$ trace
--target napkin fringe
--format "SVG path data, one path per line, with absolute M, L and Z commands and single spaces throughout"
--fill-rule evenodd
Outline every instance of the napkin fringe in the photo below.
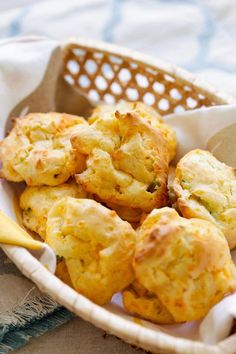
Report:
M 37 337 L 42 335 L 48 331 L 48 330 L 56 328 L 72 319 L 72 318 L 76 316 L 66 309 L 62 307 L 58 307 L 54 312 L 44 317 L 43 315 L 41 319 L 35 320 L 32 324 L 32 319 L 27 325 L 20 328 L 9 331 L 4 337 L 2 343 L 0 343 L 0 354 L 6 354 L 10 351 L 18 349 L 24 345 L 33 337 Z
M 13 349 L 11 346 L 1 343 L 0 346 L 0 354 L 5 354 L 9 352 L 10 350 L 14 350 Z
M 10 331 L 21 328 L 30 323 L 40 319 L 46 315 L 50 314 L 57 309 L 62 307 L 48 295 L 44 295 L 37 293 L 37 295 L 33 294 L 35 291 L 39 292 L 35 287 L 30 290 L 25 298 L 20 303 L 16 305 L 10 310 L 8 310 L 0 314 L 0 342 L 5 334 Z

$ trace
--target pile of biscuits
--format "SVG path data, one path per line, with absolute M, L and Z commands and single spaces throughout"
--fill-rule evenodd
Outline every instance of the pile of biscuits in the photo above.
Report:
M 20 207 L 22 211 L 22 222 L 27 229 L 37 234 L 52 247 L 57 256 L 57 277 L 99 305 L 107 304 L 116 292 L 122 292 L 124 307 L 130 313 L 157 323 L 178 323 L 200 319 L 206 315 L 210 308 L 228 294 L 236 291 L 236 269 L 229 251 L 236 246 L 236 181 L 234 169 L 217 160 L 211 153 L 201 150 L 191 151 L 180 160 L 174 170 L 170 165 L 175 155 L 177 142 L 175 133 L 154 109 L 139 102 L 125 102 L 114 105 L 101 105 L 96 107 L 87 121 L 82 117 L 59 113 L 31 113 L 22 118 L 15 119 L 13 128 L 0 145 L 1 177 L 13 182 L 24 182 L 26 186 L 20 197 Z

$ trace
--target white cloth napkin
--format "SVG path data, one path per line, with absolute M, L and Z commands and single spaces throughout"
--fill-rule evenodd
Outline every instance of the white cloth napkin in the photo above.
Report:
M 9 128 L 11 124 L 11 120 L 6 119 L 10 114 L 11 118 L 13 114 L 17 116 L 30 110 L 37 109 L 41 111 L 50 111 L 55 109 L 55 90 L 61 64 L 61 56 L 59 44 L 57 41 L 31 36 L 33 37 L 27 37 L 15 39 L 8 39 L 0 41 L 0 97 L 1 105 L 0 120 L 1 124 L 0 131 L 0 138 L 4 138 L 5 130 Z M 41 262 L 48 267 L 50 271 L 54 272 L 56 263 L 54 252 L 46 245 L 42 250 L 35 253 Z M 1 182 L 0 189 L 2 197 L 6 200 L 9 193 L 9 187 Z M 3 203 L 0 208 L 15 219 L 9 203 Z M 45 73 L 50 66 L 51 72 Z
M 172 114 L 165 117 L 165 121 L 175 129 L 177 137 L 178 145 L 175 161 L 176 162 L 189 151 L 197 148 L 206 149 L 210 151 L 221 161 L 231 166 L 236 167 L 236 105 L 223 105 L 206 108 L 198 109 L 177 114 Z M 236 316 L 236 293 L 225 298 L 211 309 L 199 326 L 199 336 L 202 341 L 208 344 L 214 344 L 224 339 L 229 335 Z M 232 257 L 236 265 L 236 252 L 232 251 Z
M 39 110 L 48 111 L 55 109 L 55 90 L 57 78 L 60 71 L 61 59 L 61 51 L 58 42 L 44 38 L 32 37 L 5 40 L 0 42 L 0 100 L 1 104 L 0 117 L 0 141 L 11 126 L 11 121 L 8 116 L 18 116 L 27 112 Z M 38 336 L 48 330 L 68 321 L 72 316 L 69 311 L 61 310 L 61 306 L 47 295 L 41 293 L 31 281 L 26 280 L 0 250 L 0 353 L 4 353 L 17 348 L 28 342 L 29 338 Z M 6 181 L 0 181 L 0 209 L 16 221 L 16 210 L 13 206 L 15 194 Z M 53 251 L 45 244 L 43 251 L 32 252 L 51 272 L 55 272 L 56 259 Z M 29 332 L 29 323 L 35 324 Z
M 34 92 L 41 82 L 44 77 L 48 64 L 53 52 L 59 49 L 59 45 L 57 41 L 31 36 L 33 37 L 27 37 L 3 40 L 0 43 L 0 79 L 1 83 L 0 88 L 1 110 L 1 115 L 0 119 L 6 119 L 14 107 L 33 92 Z M 51 109 L 51 98 L 49 98 L 47 102 L 44 103 L 46 109 Z M 53 82 L 55 86 L 55 79 L 52 75 Z
M 236 131 L 236 104 L 232 105 L 213 106 L 207 108 L 203 108 L 176 114 L 172 114 L 164 117 L 166 122 L 173 127 L 177 135 L 178 146 L 175 161 L 176 162 L 190 150 L 198 148 L 210 150 L 218 159 L 231 166 L 236 168 L 236 141 L 235 137 Z

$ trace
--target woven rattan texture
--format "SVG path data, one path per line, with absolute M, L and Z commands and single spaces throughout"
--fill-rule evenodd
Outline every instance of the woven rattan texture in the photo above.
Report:
M 86 92 L 91 99 L 97 102 L 102 101 L 108 103 L 114 103 L 122 100 L 135 101 L 141 101 L 154 107 L 163 115 L 175 112 L 179 112 L 205 106 L 205 107 L 217 104 L 213 98 L 206 97 L 201 90 L 191 84 L 186 84 L 180 79 L 172 75 L 145 63 L 121 56 L 108 53 L 104 51 L 92 48 L 83 48 L 75 45 L 67 48 L 64 59 L 64 78 L 71 84 L 76 86 Z

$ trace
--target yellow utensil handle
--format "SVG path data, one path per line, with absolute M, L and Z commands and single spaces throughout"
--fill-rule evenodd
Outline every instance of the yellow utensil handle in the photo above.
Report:
M 41 249 L 43 247 L 43 243 L 39 241 L 34 240 L 29 234 L 10 218 L 0 211 L 0 243 L 4 243 L 4 244 L 20 246 L 35 250 Z

